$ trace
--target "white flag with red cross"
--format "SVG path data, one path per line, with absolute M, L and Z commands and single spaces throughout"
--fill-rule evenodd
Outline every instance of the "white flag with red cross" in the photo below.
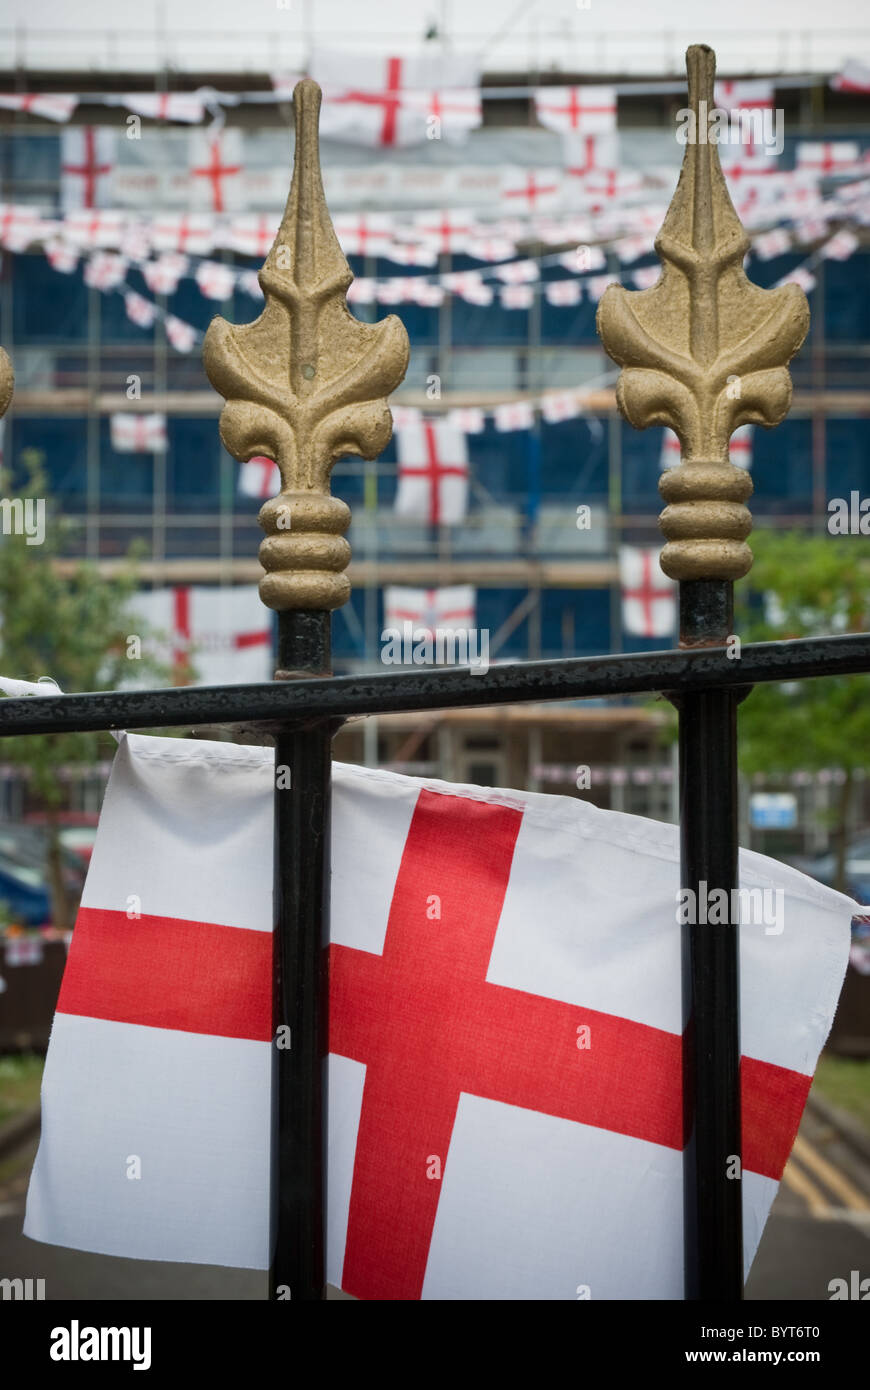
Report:
M 332 784 L 328 1066 L 327 1279 L 352 1295 L 371 1300 L 679 1300 L 683 1294 L 683 1148 L 689 1134 L 683 1107 L 678 828 L 562 797 L 449 784 L 334 763 Z M 24 1233 L 33 1239 L 121 1257 L 264 1268 L 269 1264 L 270 1075 L 272 1070 L 272 858 L 275 767 L 271 748 L 131 735 L 122 737 L 110 780 L 58 1002 L 43 1080 L 41 1140 L 28 1195 Z M 750 911 L 740 928 L 742 1176 L 745 1269 L 749 1269 L 792 1144 L 846 968 L 853 902 L 782 863 L 742 850 L 740 885 L 781 904 L 779 933 Z M 130 1182 L 130 1154 L 139 1157 L 142 1181 Z
M 627 634 L 645 637 L 674 637 L 677 614 L 677 585 L 661 571 L 659 564 L 660 549 L 656 548 L 621 546 L 619 552 L 619 567 L 622 592 L 622 615 L 623 629 Z
M 469 473 L 466 435 L 448 418 L 428 420 L 422 417 L 396 430 L 398 466 L 398 485 L 395 503 L 396 514 L 403 517 L 425 520 L 432 524 L 455 525 L 464 519 L 467 509 Z
M 30 113 L 61 123 L 68 122 L 78 103 L 78 96 L 70 94 L 31 93 L 2 93 L 0 97 L 0 108 Z
M 182 93 L 166 92 L 154 93 L 127 93 L 121 98 L 122 104 L 131 111 L 148 118 L 160 121 L 174 121 L 197 125 L 203 118 L 205 107 L 202 97 L 196 93 Z
M 225 127 L 219 130 L 195 131 L 190 133 L 189 171 L 192 205 L 198 208 L 205 208 L 216 214 L 243 208 L 244 204 L 243 161 L 242 130 Z
M 110 416 L 110 429 L 111 447 L 116 452 L 149 453 L 165 452 L 167 447 L 167 423 L 165 414 L 156 412 L 147 413 L 117 412 Z
M 548 87 L 537 89 L 534 94 L 536 115 L 539 122 L 548 128 L 561 133 L 578 133 L 584 135 L 605 134 L 616 130 L 617 116 L 616 89 L 611 86 L 595 86 L 575 87 Z
M 116 131 L 103 127 L 86 126 L 65 128 L 61 133 L 61 207 L 65 210 L 105 207 L 111 203 L 111 180 L 115 165 Z
M 219 587 L 181 585 L 138 593 L 130 604 L 132 618 L 144 619 L 150 631 L 143 645 L 160 664 L 171 666 L 174 683 L 206 685 L 268 681 L 272 674 L 272 630 L 271 615 L 261 602 L 256 584 Z
M 467 631 L 474 626 L 476 614 L 476 592 L 473 586 L 460 585 L 429 589 L 424 589 L 400 586 L 387 586 L 384 591 L 384 627 L 405 631 L 405 624 L 410 624 L 414 635 L 432 636 L 438 628 L 458 632 Z
M 428 54 L 417 57 L 378 57 L 338 51 L 315 50 L 309 64 L 310 75 L 321 85 L 323 94 L 320 122 L 321 136 L 376 147 L 391 148 L 416 144 L 430 138 L 460 142 L 481 120 L 478 65 L 474 58 L 449 54 Z

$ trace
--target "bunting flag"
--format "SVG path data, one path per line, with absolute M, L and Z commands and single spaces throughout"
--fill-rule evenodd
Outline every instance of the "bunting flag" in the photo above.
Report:
M 392 586 L 384 588 L 384 626 L 388 629 L 403 631 L 408 623 L 414 638 L 433 637 L 438 630 L 467 631 L 475 625 L 476 593 L 473 586 L 460 585 L 432 589 Z
M 0 108 L 28 113 L 46 118 L 59 123 L 67 123 L 79 102 L 76 95 L 41 93 L 32 94 L 4 93 L 0 95 Z
M 146 413 L 118 412 L 110 415 L 110 436 L 112 450 L 121 453 L 161 453 L 167 450 L 167 423 L 165 414 L 157 412 Z
M 830 85 L 833 89 L 848 92 L 870 93 L 870 65 L 858 61 L 852 60 L 846 62 L 841 72 L 832 77 Z
M 134 291 L 127 290 L 123 293 L 126 312 L 129 319 L 143 329 L 147 329 L 153 326 L 157 317 L 157 308 L 153 303 Z
M 322 138 L 332 138 L 373 147 L 392 148 L 442 138 L 458 144 L 482 121 L 477 61 L 453 54 L 428 54 L 413 58 L 382 57 L 315 49 L 309 64 L 309 73 L 323 88 L 320 128 Z
M 617 115 L 616 89 L 611 86 L 588 86 L 584 87 L 541 87 L 534 92 L 535 110 L 538 121 L 543 125 L 559 133 L 578 133 L 584 135 L 608 134 L 616 129 Z
M 534 406 L 532 402 L 525 400 L 517 400 L 496 405 L 493 410 L 493 416 L 496 429 L 501 432 L 506 432 L 516 430 L 530 429 L 534 423 Z
M 0 246 L 11 252 L 23 252 L 38 238 L 41 220 L 37 209 L 22 205 L 2 203 L 0 207 Z
M 216 685 L 268 681 L 272 675 L 272 613 L 261 603 L 257 584 L 221 587 L 181 586 L 139 592 L 130 603 L 131 621 L 144 620 L 150 632 L 144 635 L 143 650 L 162 664 L 172 666 L 174 684 Z
M 688 1137 L 682 1098 L 678 827 L 598 808 L 581 799 L 423 780 L 333 763 L 327 1087 L 326 1278 L 348 1293 L 366 1300 L 680 1300 L 683 1295 L 683 1149 Z M 270 1258 L 270 1078 L 273 1068 L 272 861 L 275 766 L 272 748 L 125 734 L 113 766 L 53 1025 L 42 1088 L 42 1132 L 28 1194 L 24 1232 L 31 1239 L 128 1258 L 266 1268 Z M 831 1024 L 849 953 L 852 901 L 775 860 L 741 850 L 739 880 L 749 899 L 728 917 L 740 922 L 743 1268 L 750 1267 L 799 1124 L 816 1061 Z M 766 895 L 779 905 L 780 932 L 751 907 Z
M 796 152 L 796 167 L 798 171 L 813 171 L 823 176 L 827 176 L 851 169 L 860 163 L 860 146 L 854 141 L 837 140 L 824 142 L 806 141 L 798 141 Z
M 208 213 L 195 214 L 163 214 L 154 219 L 151 225 L 151 240 L 155 251 L 207 256 L 214 248 L 216 236 L 215 219 Z M 231 223 L 231 231 L 237 224 Z
M 147 286 L 153 293 L 167 295 L 174 293 L 182 276 L 188 272 L 189 260 L 185 255 L 168 253 L 160 256 L 154 261 L 149 262 L 142 267 L 142 273 Z
M 447 417 L 454 428 L 461 431 L 465 434 L 475 434 L 483 432 L 485 425 L 485 411 L 479 407 L 461 407 L 450 410 Z
M 404 518 L 425 520 L 434 525 L 456 525 L 464 519 L 467 509 L 469 472 L 466 438 L 450 419 L 428 420 L 421 418 L 411 424 L 396 429 L 398 465 L 398 485 L 395 504 L 396 515 Z
M 100 289 L 104 291 L 115 288 L 124 282 L 128 269 L 127 259 L 111 252 L 98 252 L 86 259 L 84 271 L 84 282 L 88 287 Z
M 566 391 L 564 392 L 552 392 L 544 394 L 541 399 L 541 413 L 544 420 L 549 423 L 558 423 L 571 419 L 577 418 L 581 413 L 579 400 L 576 392 Z
M 63 235 L 65 239 L 84 249 L 107 249 L 119 247 L 123 236 L 126 218 L 118 210 L 104 209 L 90 209 L 86 210 L 68 212 L 63 223 Z
M 130 111 L 157 121 L 174 121 L 186 123 L 199 123 L 203 118 L 205 107 L 202 97 L 197 93 L 160 92 L 162 93 L 139 93 L 125 94 L 121 99 L 123 103 Z
M 64 210 L 105 207 L 111 202 L 111 179 L 115 164 L 116 131 L 103 127 L 86 126 L 65 128 L 61 133 L 61 172 L 60 183 L 61 205 Z
M 190 325 L 171 314 L 166 314 L 164 318 L 165 331 L 169 342 L 178 352 L 187 353 L 192 351 L 197 341 L 197 331 Z
M 207 298 L 220 301 L 225 301 L 231 298 L 235 289 L 236 279 L 235 273 L 231 267 L 219 262 L 209 261 L 203 261 L 198 266 L 195 273 L 195 280 L 202 294 Z
M 674 638 L 677 618 L 677 585 L 662 573 L 659 564 L 660 549 L 620 546 L 619 567 L 622 590 L 622 613 L 623 629 L 627 634 L 649 638 Z
M 242 207 L 243 199 L 243 174 L 242 132 L 237 127 L 206 131 L 193 131 L 190 135 L 190 156 L 189 175 L 191 182 L 193 206 L 206 208 L 215 213 L 221 213 Z

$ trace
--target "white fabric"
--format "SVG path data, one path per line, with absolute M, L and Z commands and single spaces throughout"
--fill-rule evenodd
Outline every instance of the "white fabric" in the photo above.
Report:
M 143 649 L 163 664 L 190 665 L 195 673 L 194 684 L 209 685 L 266 681 L 272 676 L 271 613 L 262 605 L 256 584 L 231 586 L 181 586 L 138 592 L 130 603 L 131 621 L 144 619 L 150 631 L 143 642 Z M 130 684 L 154 683 L 133 673 Z
M 268 1262 L 269 1044 L 62 1013 L 55 1020 L 43 1084 L 43 1131 L 28 1198 L 25 1233 L 34 1239 L 128 1257 L 265 1267 Z M 331 942 L 366 953 L 382 955 L 396 878 L 417 799 L 423 788 L 453 810 L 457 797 L 523 812 L 487 977 L 487 983 L 610 1014 L 674 1034 L 681 1032 L 680 935 L 674 912 L 679 859 L 677 827 L 599 809 L 578 799 L 454 785 L 335 764 L 333 780 Z M 438 1203 L 422 1294 L 423 1299 L 575 1299 L 585 1285 L 593 1298 L 680 1298 L 682 1275 L 681 1158 L 676 1149 L 461 1091 Z M 251 931 L 269 932 L 274 768 L 271 749 L 127 735 L 115 758 L 82 906 L 124 911 L 130 893 L 142 888 L 141 912 Z M 829 1029 L 846 964 L 853 902 L 781 864 L 744 850 L 739 863 L 743 886 L 782 889 L 784 932 L 774 936 L 757 924 L 740 927 L 743 1054 L 809 1075 Z M 366 1065 L 342 1055 L 329 1062 L 328 1279 L 340 1286 Z M 746 1170 L 743 1177 L 745 1268 L 751 1264 L 777 1183 Z M 125 934 L 150 929 L 125 918 L 118 932 L 121 952 Z M 142 1181 L 126 1177 L 131 1155 L 141 1159 Z

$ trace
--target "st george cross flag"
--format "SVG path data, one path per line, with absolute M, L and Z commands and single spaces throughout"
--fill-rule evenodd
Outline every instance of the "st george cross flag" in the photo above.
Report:
M 61 207 L 65 210 L 105 207 L 111 202 L 111 180 L 115 162 L 116 132 L 110 128 L 89 126 L 71 127 L 61 132 Z
M 660 549 L 620 546 L 619 565 L 622 593 L 622 617 L 624 631 L 629 634 L 648 638 L 657 637 L 674 637 L 677 611 L 675 583 L 663 574 L 659 565 Z
M 111 447 L 115 452 L 148 453 L 165 452 L 167 447 L 167 423 L 165 414 L 158 412 L 142 414 L 130 412 L 115 412 L 110 418 L 110 429 Z
M 469 472 L 466 435 L 450 419 L 428 420 L 422 417 L 396 431 L 398 462 L 398 485 L 395 506 L 397 516 L 422 519 L 434 524 L 457 524 L 466 516 Z
M 270 679 L 272 642 L 270 614 L 263 606 L 256 585 L 216 586 L 182 586 L 138 592 L 130 603 L 131 617 L 144 619 L 150 631 L 142 647 L 157 660 L 172 667 L 176 684 L 194 683 L 204 685 L 265 681 Z
M 475 622 L 476 594 L 473 586 L 458 585 L 432 589 L 422 589 L 389 585 L 384 591 L 384 628 L 402 630 L 409 623 L 413 634 L 430 635 L 440 628 L 458 632 L 470 629 Z
M 675 908 L 679 878 L 678 828 L 566 798 L 426 781 L 336 763 L 333 772 L 329 990 L 327 1279 L 364 1300 L 575 1300 L 581 1287 L 594 1299 L 680 1299 L 683 1273 L 680 934 Z M 24 1233 L 33 1239 L 116 1256 L 265 1268 L 269 1259 L 269 1187 L 273 750 L 135 735 L 120 739 L 55 1016 L 42 1088 L 42 1135 L 28 1195 Z M 781 903 L 781 932 L 752 921 L 741 926 L 744 1261 L 748 1270 L 795 1136 L 816 1061 L 830 1026 L 847 960 L 853 902 L 780 863 L 742 851 L 740 883 Z

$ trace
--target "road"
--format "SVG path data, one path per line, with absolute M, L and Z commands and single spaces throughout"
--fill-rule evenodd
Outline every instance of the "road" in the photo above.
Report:
M 747 1284 L 746 1299 L 828 1300 L 831 1279 L 849 1279 L 852 1269 L 863 1278 L 870 1277 L 870 1165 L 855 1157 L 831 1127 L 807 1110 Z M 266 1279 L 263 1273 L 195 1265 L 167 1264 L 93 1255 L 29 1241 L 21 1233 L 27 1184 L 36 1146 L 35 1139 L 0 1166 L 0 1277 L 45 1278 L 46 1300 L 259 1300 L 266 1297 Z M 343 1300 L 346 1296 L 333 1290 L 329 1297 Z

